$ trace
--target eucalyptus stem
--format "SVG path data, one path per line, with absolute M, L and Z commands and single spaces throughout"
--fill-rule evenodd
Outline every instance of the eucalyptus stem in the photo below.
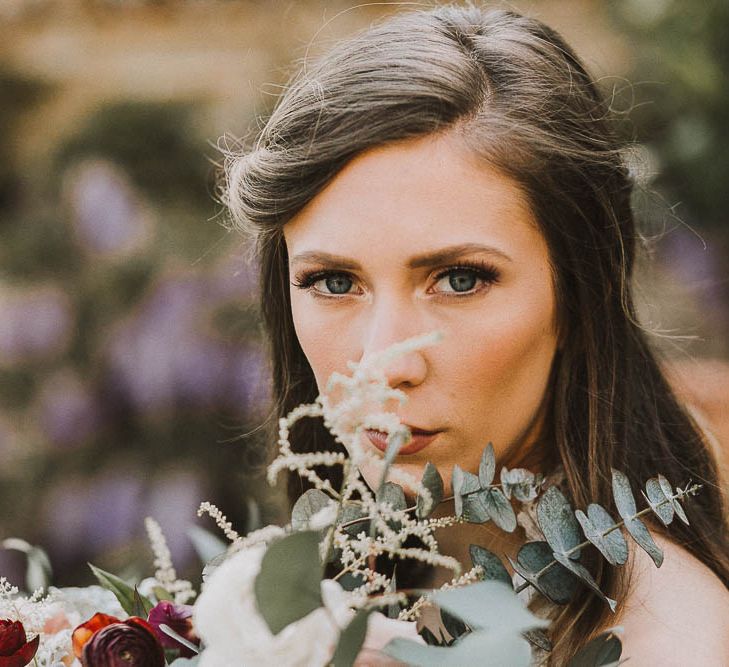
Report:
M 626 521 L 631 521 L 652 512 L 654 508 L 658 508 L 670 503 L 674 500 L 683 498 L 688 495 L 694 495 L 700 487 L 700 485 L 695 485 L 691 487 L 683 490 L 669 498 L 666 498 L 653 506 L 647 507 L 633 515 L 614 524 L 601 533 L 602 538 L 606 536 L 610 533 L 623 527 Z M 583 548 L 592 544 L 591 540 L 586 540 L 564 552 L 565 556 L 569 557 Z M 534 578 L 538 579 L 558 562 L 556 559 L 551 561 L 540 570 L 534 574 Z M 531 584 L 526 580 L 514 590 L 517 594 L 526 589 Z

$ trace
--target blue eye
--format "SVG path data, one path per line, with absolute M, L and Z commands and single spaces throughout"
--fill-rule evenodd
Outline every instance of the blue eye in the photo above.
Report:
M 499 271 L 492 266 L 473 263 L 473 266 L 465 265 L 450 267 L 442 271 L 435 277 L 436 283 L 440 288 L 434 291 L 442 295 L 459 296 L 466 296 L 480 292 L 482 288 L 488 287 L 499 280 Z M 361 293 L 356 290 L 356 279 L 346 272 L 326 271 L 315 271 L 302 273 L 291 285 L 312 292 L 314 296 L 325 298 L 333 298 L 339 296 L 353 296 Z

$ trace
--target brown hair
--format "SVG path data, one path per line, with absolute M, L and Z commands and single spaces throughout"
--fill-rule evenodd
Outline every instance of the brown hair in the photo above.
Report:
M 256 255 L 260 262 L 261 302 L 272 358 L 276 417 L 317 396 L 316 380 L 296 337 L 291 314 L 287 256 L 282 229 L 356 154 L 378 145 L 437 132 L 456 131 L 472 150 L 521 185 L 547 242 L 554 271 L 562 344 L 554 363 L 548 410 L 541 439 L 546 466 L 563 465 L 573 502 L 583 508 L 592 501 L 611 507 L 611 467 L 626 471 L 635 489 L 659 471 L 676 484 L 694 479 L 706 484 L 698 498 L 689 503 L 690 526 L 673 525 L 668 532 L 729 585 L 729 538 L 715 464 L 697 427 L 674 396 L 637 321 L 630 288 L 637 238 L 630 202 L 632 183 L 600 92 L 577 57 L 556 32 L 536 20 L 507 11 L 447 6 L 397 15 L 336 46 L 325 57 L 301 71 L 284 94 L 251 151 L 228 158 L 225 199 L 237 227 L 254 233 Z M 568 654 L 610 619 L 606 605 L 585 588 L 560 614 L 552 628 L 555 656 Z M 291 437 L 299 452 L 336 447 L 323 425 L 310 421 Z M 592 568 L 604 593 L 619 600 L 627 593 L 628 577 L 596 560 Z M 291 490 L 301 493 L 294 478 Z

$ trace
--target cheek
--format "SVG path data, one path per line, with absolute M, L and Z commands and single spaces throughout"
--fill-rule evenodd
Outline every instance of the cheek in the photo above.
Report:
M 327 317 L 322 317 L 319 307 L 311 304 L 311 300 L 300 294 L 291 293 L 292 316 L 297 337 L 304 353 L 314 373 L 319 391 L 323 391 L 326 382 L 333 371 L 347 372 L 346 362 L 351 358 L 352 336 L 346 319 Z

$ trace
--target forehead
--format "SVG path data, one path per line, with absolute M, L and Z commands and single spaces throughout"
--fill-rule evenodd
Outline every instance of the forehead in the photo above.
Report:
M 544 241 L 522 190 L 514 181 L 475 156 L 453 133 L 411 139 L 371 149 L 356 157 L 283 228 L 290 254 L 314 250 L 356 254 L 371 253 L 394 255 L 432 250 L 447 245 L 478 243 L 507 248 L 518 253 L 522 246 L 544 246 Z

